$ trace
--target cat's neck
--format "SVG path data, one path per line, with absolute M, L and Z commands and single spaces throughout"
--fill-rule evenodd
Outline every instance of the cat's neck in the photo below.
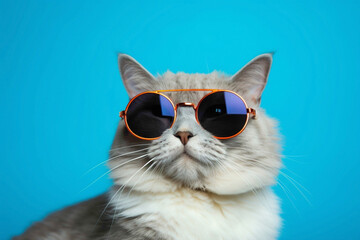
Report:
M 144 225 L 157 223 L 161 227 L 159 231 L 168 239 L 267 239 L 274 239 L 268 236 L 275 237 L 280 221 L 278 214 L 279 209 L 276 197 L 269 188 L 258 189 L 258 190 L 236 195 L 219 195 L 207 192 L 183 188 L 180 188 L 175 191 L 158 193 L 132 191 L 130 194 L 125 189 L 120 196 L 114 195 L 117 190 L 113 189 L 111 195 L 111 203 L 117 213 L 123 217 L 132 218 Z M 257 231 L 258 238 L 251 238 L 253 231 Z M 259 230 L 263 226 L 265 230 Z

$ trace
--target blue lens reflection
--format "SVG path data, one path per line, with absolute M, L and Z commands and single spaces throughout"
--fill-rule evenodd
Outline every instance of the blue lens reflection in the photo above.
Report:
M 247 114 L 246 106 L 245 105 L 241 98 L 236 95 L 236 94 L 228 92 L 224 92 L 225 103 L 227 114 Z
M 162 116 L 173 117 L 174 117 L 174 110 L 173 106 L 169 100 L 165 97 L 161 95 L 160 96 L 160 103 L 162 114 Z

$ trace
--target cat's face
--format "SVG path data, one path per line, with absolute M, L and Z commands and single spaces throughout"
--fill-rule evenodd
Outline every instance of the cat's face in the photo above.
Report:
M 166 89 L 223 89 L 235 91 L 243 97 L 249 106 L 256 109 L 258 117 L 256 120 L 250 119 L 246 129 L 238 136 L 225 140 L 220 140 L 215 138 L 198 124 L 195 118 L 195 109 L 188 107 L 178 107 L 177 112 L 177 117 L 173 127 L 164 131 L 159 139 L 151 141 L 138 139 L 128 132 L 123 121 L 120 121 L 110 155 L 111 159 L 108 164 L 112 170 L 112 177 L 117 185 L 124 185 L 132 190 L 157 192 L 172 191 L 184 187 L 212 192 L 218 194 L 237 194 L 273 184 L 281 164 L 279 153 L 277 134 L 274 121 L 266 116 L 259 106 L 261 95 L 266 83 L 271 64 L 272 57 L 269 53 L 257 57 L 232 77 L 225 76 L 216 72 L 209 74 L 191 74 L 179 73 L 175 74 L 168 72 L 161 76 L 155 78 L 131 57 L 124 55 L 119 56 L 119 66 L 123 81 L 131 98 L 143 91 Z M 175 103 L 190 102 L 197 105 L 199 101 L 207 92 L 196 91 L 188 92 L 168 92 L 164 93 Z M 191 137 L 187 137 L 186 145 L 178 136 L 178 132 L 189 132 Z

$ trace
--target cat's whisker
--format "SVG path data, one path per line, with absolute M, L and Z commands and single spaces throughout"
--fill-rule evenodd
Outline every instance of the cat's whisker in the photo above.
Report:
M 281 171 L 278 172 L 285 177 L 297 190 L 308 203 L 308 204 L 312 205 L 310 201 L 307 197 L 302 191 L 300 188 L 300 187 L 304 189 L 309 195 L 311 193 L 302 185 L 294 179 L 289 176 L 285 173 Z M 266 168 L 270 170 L 272 169 L 269 166 L 265 165 L 262 163 L 258 161 L 255 162 L 245 161 L 242 159 L 236 159 L 243 162 L 246 164 L 249 164 L 255 167 L 261 167 Z M 284 185 L 285 187 L 287 186 L 285 185 Z M 280 179 L 279 180 L 280 182 Z
M 269 166 L 262 164 L 258 162 L 255 162 L 245 161 L 241 159 L 235 159 L 242 162 L 246 164 L 248 164 L 255 167 L 261 167 L 266 168 L 270 170 L 272 169 Z M 228 161 L 230 161 L 234 164 L 238 166 L 242 166 L 240 165 L 239 164 L 234 161 L 236 160 L 228 159 Z M 250 171 L 248 168 L 246 171 Z M 258 164 L 255 164 L 256 163 Z M 260 165 L 262 166 L 259 166 Z
M 145 167 L 153 160 L 151 159 L 148 161 L 139 169 L 123 184 L 119 186 L 119 188 L 113 195 L 110 199 L 101 213 L 95 225 L 97 225 L 98 222 L 114 199 L 115 197 L 119 197 L 124 189 L 125 189 L 127 183 L 139 172 Z M 117 196 L 119 192 L 120 192 L 119 196 Z M 115 207 L 115 211 L 116 213 L 116 209 Z
M 278 179 L 278 181 L 279 185 L 287 196 L 290 201 L 291 201 L 292 205 L 296 208 L 292 201 L 287 192 L 288 191 L 289 191 L 289 194 L 290 192 L 293 197 L 294 197 L 294 196 L 290 190 L 285 186 L 287 185 L 282 185 L 280 181 L 280 179 Z M 249 162 L 243 161 L 244 162 L 247 164 L 249 164 L 253 166 L 260 167 L 255 165 L 255 164 Z M 250 171 L 250 169 L 247 169 L 247 171 Z M 236 164 L 236 163 L 232 161 L 232 162 Z M 264 167 L 269 167 L 267 166 L 266 166 Z M 254 176 L 256 176 L 255 174 Z M 287 191 L 286 190 L 287 188 Z
M 295 183 L 299 184 L 299 186 L 303 187 L 305 191 L 306 190 L 310 195 L 310 193 L 307 189 L 297 182 L 292 182 L 295 181 L 295 180 L 291 178 L 291 177 L 280 171 L 278 172 L 283 175 L 290 183 L 292 183 L 306 201 L 311 205 L 311 203 L 304 193 L 299 188 Z M 286 196 L 287 196 L 291 203 L 294 207 L 297 211 L 297 209 L 293 202 L 288 194 L 288 193 L 292 193 L 291 194 L 294 199 L 295 197 L 291 191 L 286 187 L 286 185 L 281 183 L 280 179 L 278 179 L 278 183 L 281 188 L 284 192 Z M 256 164 L 253 162 L 245 161 L 241 159 L 237 159 L 235 160 L 239 160 L 247 164 L 249 164 L 256 167 L 264 167 L 269 168 L 269 166 L 263 165 L 263 164 L 259 162 L 255 162 Z M 234 160 L 228 159 L 229 160 L 234 164 L 238 166 L 239 166 L 238 163 L 234 162 Z M 248 168 L 247 171 L 250 171 Z M 263 166 L 258 166 L 261 165 Z
M 116 169 L 126 164 L 142 158 L 148 156 L 148 154 L 144 154 L 144 155 L 139 156 L 131 159 L 116 166 L 107 171 L 99 177 L 92 182 L 90 184 L 80 191 L 81 192 L 85 191 L 87 189 L 103 177 L 111 172 Z
M 287 178 L 288 180 L 294 182 L 292 183 L 296 184 L 304 190 L 310 195 L 311 195 L 311 192 L 305 187 L 292 177 L 289 176 L 289 175 L 282 171 L 280 171 L 280 174 Z
M 231 164 L 228 162 L 224 162 L 224 165 L 225 163 L 228 167 L 229 166 L 230 169 L 233 170 L 234 173 L 244 182 L 250 187 L 251 185 L 239 172 L 235 171 L 237 169 L 234 169 L 232 165 L 228 165 Z M 251 188 L 250 191 L 252 191 L 255 195 L 259 196 L 259 194 L 257 190 L 253 188 Z M 244 169 L 240 169 L 238 170 L 242 170 Z M 236 166 L 239 167 L 241 166 Z
M 251 186 L 251 185 L 240 173 L 236 171 L 236 169 L 232 168 L 234 167 L 228 164 L 230 163 L 224 162 L 221 164 L 219 165 L 223 165 L 223 169 L 225 169 L 231 176 L 230 170 L 231 170 L 243 181 L 249 186 Z M 250 191 L 252 191 L 255 195 L 259 195 L 259 194 L 256 189 L 252 189 L 254 188 L 250 189 Z M 244 169 L 240 169 L 238 170 L 242 170 Z M 225 167 L 228 166 L 229 168 Z
M 130 194 L 135 187 L 140 181 L 145 174 L 156 164 L 156 161 L 153 161 L 153 162 L 141 175 L 138 179 L 133 185 L 127 195 L 128 198 L 130 195 Z
M 139 178 L 133 185 L 128 193 L 127 197 L 129 197 L 129 196 L 131 192 L 137 184 L 142 178 L 147 171 L 157 162 L 155 161 L 153 161 L 153 162 L 148 169 L 145 170 Z M 114 212 L 111 225 L 110 227 L 110 231 L 113 224 L 115 217 L 117 213 L 117 209 L 115 209 Z M 149 162 L 153 160 L 154 158 L 149 161 Z M 124 185 L 125 187 L 125 184 Z
M 251 190 L 255 195 L 260 196 L 261 194 L 261 197 L 265 199 L 265 196 L 264 195 L 263 193 L 260 194 L 256 188 L 252 188 Z M 237 173 L 239 177 L 250 187 L 252 184 L 248 181 L 240 174 L 236 171 L 235 170 L 236 175 Z M 256 178 L 259 182 L 261 185 L 265 186 L 265 185 L 264 181 L 259 178 L 256 174 L 251 174 L 251 176 Z M 249 169 L 247 167 L 245 171 L 254 173 L 255 172 Z M 244 170 L 242 166 L 241 170 Z M 240 166 L 238 165 L 237 167 L 239 168 Z M 288 199 L 292 202 L 290 198 Z M 265 200 L 265 205 L 267 201 Z M 233 161 L 232 163 L 234 163 Z M 230 164 L 229 162 L 228 164 Z
M 312 206 L 312 205 L 310 201 L 306 195 L 304 194 L 300 188 L 300 187 L 304 190 L 309 194 L 311 195 L 311 194 L 305 187 L 289 176 L 281 171 L 280 170 L 280 174 L 284 176 L 285 178 L 286 179 L 294 186 L 301 195 L 308 203 L 308 204 Z
M 84 173 L 83 174 L 82 176 L 85 176 L 86 175 L 93 170 L 98 167 L 106 163 L 107 161 L 108 163 L 108 159 L 106 160 L 101 162 L 96 165 L 88 170 Z
M 128 152 L 123 154 L 117 155 L 106 160 L 102 162 L 101 162 L 93 167 L 91 168 L 83 174 L 83 176 L 87 174 L 96 168 L 106 163 L 107 162 L 120 157 L 129 155 L 140 152 L 145 151 L 150 148 L 143 148 L 145 149 L 135 150 L 137 151 Z
M 250 186 L 249 182 L 246 181 L 242 175 L 241 177 L 241 174 L 237 171 L 236 171 L 237 169 L 234 169 L 233 166 L 232 166 L 227 162 L 223 162 L 224 170 L 225 168 L 227 172 L 231 175 L 230 171 L 231 169 L 233 173 L 234 173 L 243 181 L 249 186 Z M 251 189 L 251 190 L 254 194 L 258 194 L 257 193 L 255 189 Z M 228 168 L 226 167 L 227 165 L 228 167 Z M 240 170 L 241 170 L 243 169 L 238 169 Z
M 285 194 L 287 198 L 290 202 L 293 207 L 297 212 L 297 213 L 301 213 L 300 212 L 296 206 L 293 200 L 292 199 L 296 200 L 296 198 L 292 191 L 287 187 L 285 183 L 284 183 L 279 179 L 277 179 L 277 184 L 275 185 L 279 185 L 282 190 Z
M 232 154 L 228 154 L 228 156 L 244 163 L 247 164 L 251 165 L 255 167 L 262 167 L 268 169 L 268 170 L 272 170 L 273 168 L 270 166 L 266 165 L 262 162 L 257 160 L 254 161 L 254 158 L 247 157 L 241 156 L 241 158 L 240 158 L 236 155 Z M 230 158 L 229 159 L 230 161 Z
M 282 159 L 287 160 L 291 160 L 289 161 L 294 162 L 300 164 L 306 164 L 306 162 L 304 161 L 300 161 L 296 159 L 293 158 L 295 157 L 291 157 L 287 155 L 283 155 Z
M 235 162 L 236 161 L 230 158 L 227 158 L 226 161 L 229 161 L 242 169 L 245 167 L 241 165 L 239 163 Z M 253 163 L 246 161 L 241 161 L 240 159 L 236 159 L 236 160 L 240 160 L 240 161 L 250 165 L 255 166 Z
M 221 166 L 221 171 L 225 171 L 230 175 L 232 175 L 230 171 L 231 170 L 243 181 L 249 186 L 252 186 L 242 177 L 244 176 L 242 176 L 236 171 L 235 170 L 237 169 L 232 168 L 234 167 L 228 164 L 231 164 L 225 161 L 224 162 L 222 161 L 218 161 L 220 168 Z M 258 195 L 257 191 L 254 189 L 250 189 L 254 194 Z M 239 167 L 238 165 L 237 167 Z
M 123 149 L 135 147 L 149 146 L 153 143 L 147 143 L 145 144 L 146 143 L 142 144 L 130 145 L 117 148 L 113 148 L 108 152 L 111 152 Z
M 297 212 L 299 212 L 296 206 L 290 197 L 289 194 L 290 193 L 295 200 L 294 194 L 293 196 L 292 192 L 286 187 L 286 185 L 281 183 L 280 179 L 279 178 L 277 183 L 281 188 L 290 202 L 291 204 Z
M 226 146 L 226 149 L 229 149 L 233 151 L 234 150 L 244 151 L 248 148 L 246 148 L 238 146 Z M 285 155 L 271 151 L 267 151 L 263 149 L 261 149 L 261 152 L 264 153 L 273 155 L 278 156 L 279 156 L 283 157 Z
M 297 155 L 281 154 L 268 151 L 262 149 L 261 152 L 264 153 L 271 154 L 271 155 L 279 157 L 284 160 L 288 160 L 302 164 L 304 162 L 294 159 L 295 158 L 302 158 L 308 156 L 306 155 Z M 227 146 L 226 149 L 236 149 L 242 151 L 240 150 L 245 150 L 241 147 L 231 146 Z
M 253 166 L 253 167 L 266 169 L 270 171 L 276 171 L 276 169 L 274 168 L 259 162 L 253 161 L 249 161 L 247 160 L 235 159 L 247 165 Z
M 302 178 L 300 176 L 290 169 L 285 165 L 283 165 L 282 168 L 283 169 L 287 171 L 293 175 L 299 178 Z
M 165 169 L 165 165 L 163 164 L 162 163 L 160 170 L 160 174 L 163 175 Z
M 217 161 L 218 164 L 222 171 L 224 171 L 224 170 L 229 174 L 231 174 L 229 169 L 227 169 L 224 163 L 225 162 L 219 161 Z
M 138 173 L 150 163 L 153 162 L 154 158 L 153 158 L 148 161 L 140 168 L 123 184 L 122 185 L 117 192 L 113 195 L 115 196 L 116 195 L 119 193 L 119 197 L 120 197 L 123 191 L 126 187 L 127 183 L 129 183 L 136 175 Z M 120 189 L 121 192 L 120 193 L 119 192 Z M 112 200 L 108 201 L 111 202 L 111 201 Z
M 129 182 L 143 169 L 150 163 L 153 162 L 154 158 L 153 158 L 148 161 L 140 168 L 129 178 L 124 182 L 126 183 L 123 183 L 119 189 L 115 192 L 114 197 L 115 195 L 118 199 L 119 198 Z M 113 200 L 111 199 L 109 202 L 110 202 Z M 117 195 L 119 196 L 116 196 Z
M 244 170 L 244 167 L 235 162 L 234 160 L 229 159 L 227 160 L 231 162 L 231 163 L 236 165 L 240 170 Z M 264 184 L 264 183 L 256 174 L 252 175 L 257 178 L 260 182 L 263 186 Z M 253 172 L 253 171 L 247 168 L 245 171 L 249 172 Z M 228 164 L 230 164 L 229 162 Z
M 114 156 L 116 157 L 120 157 L 123 156 L 132 155 L 132 154 L 148 150 L 150 147 L 146 147 L 141 149 L 140 149 L 129 152 L 124 153 L 119 155 Z M 113 159 L 114 158 L 110 158 L 110 159 L 107 160 L 109 161 Z

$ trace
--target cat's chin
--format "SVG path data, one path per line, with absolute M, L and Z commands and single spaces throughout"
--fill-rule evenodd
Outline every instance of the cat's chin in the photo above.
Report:
M 180 167 L 184 170 L 191 170 L 191 171 L 198 168 L 201 163 L 200 160 L 199 160 L 190 154 L 184 151 L 184 152 L 177 157 L 174 161 L 176 161 L 176 165 Z
M 194 157 L 190 154 L 186 152 L 182 153 L 179 157 L 181 160 L 182 161 L 192 161 L 196 163 L 199 163 L 199 160 Z
M 200 183 L 201 179 L 204 175 L 204 168 L 201 163 L 200 160 L 192 156 L 188 153 L 184 151 L 183 153 L 182 153 L 172 160 L 170 164 L 166 166 L 164 171 L 165 175 L 174 181 L 181 184 L 191 188 L 197 188 L 201 185 Z

